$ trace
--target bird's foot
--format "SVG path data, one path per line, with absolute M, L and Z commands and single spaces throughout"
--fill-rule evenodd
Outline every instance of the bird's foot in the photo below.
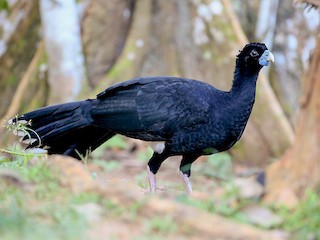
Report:
M 149 166 L 147 166 L 147 170 L 149 182 L 149 186 L 150 190 L 151 193 L 155 193 L 156 191 L 156 175 L 151 171 Z
M 182 178 L 186 189 L 186 192 L 189 194 L 193 193 L 192 192 L 192 188 L 190 180 L 187 174 L 186 174 L 182 172 L 180 172 Z

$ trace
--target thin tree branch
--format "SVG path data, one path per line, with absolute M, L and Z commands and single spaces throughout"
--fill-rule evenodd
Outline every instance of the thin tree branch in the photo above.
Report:
M 235 33 L 238 38 L 238 40 L 241 45 L 246 45 L 244 44 L 248 43 L 248 39 L 244 32 L 236 14 L 235 13 L 231 4 L 230 0 L 222 0 L 224 7 L 233 29 Z

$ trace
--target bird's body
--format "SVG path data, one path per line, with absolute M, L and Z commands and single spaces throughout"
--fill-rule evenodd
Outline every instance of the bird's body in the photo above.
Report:
M 243 99 L 234 99 L 235 92 L 223 92 L 205 83 L 199 81 L 188 79 L 172 77 L 148 77 L 134 79 L 117 85 L 109 89 L 98 95 L 98 100 L 93 100 L 92 104 L 91 115 L 93 119 L 93 125 L 99 127 L 104 126 L 108 126 L 108 130 L 125 135 L 129 137 L 136 138 L 148 141 L 165 141 L 171 152 L 175 154 L 192 153 L 205 154 L 207 148 L 215 148 L 219 151 L 225 150 L 233 145 L 239 138 L 244 128 L 250 113 L 254 98 L 254 92 L 249 96 L 243 96 Z M 235 112 L 236 108 L 244 107 L 250 105 L 247 112 L 240 116 L 235 116 L 232 120 L 229 114 L 225 114 L 226 111 Z
M 29 136 L 36 139 L 28 147 L 47 147 L 49 154 L 58 153 L 80 158 L 79 154 L 84 156 L 88 150 L 93 150 L 114 135 L 119 134 L 148 141 L 165 141 L 165 147 L 161 151 L 155 152 L 148 165 L 151 190 L 155 190 L 155 176 L 162 162 L 168 157 L 174 155 L 182 155 L 180 170 L 185 176 L 189 178 L 191 165 L 199 156 L 224 151 L 233 146 L 241 137 L 251 112 L 254 102 L 257 76 L 260 70 L 264 64 L 260 64 L 260 57 L 268 51 L 264 45 L 256 43 L 252 45 L 247 45 L 238 56 L 235 69 L 233 85 L 230 91 L 221 91 L 206 83 L 190 79 L 163 76 L 138 78 L 114 85 L 102 92 L 94 99 L 51 106 L 36 110 L 19 117 L 18 120 L 31 121 Z M 254 51 L 259 55 L 251 57 L 256 61 L 245 59 L 241 55 L 250 54 Z

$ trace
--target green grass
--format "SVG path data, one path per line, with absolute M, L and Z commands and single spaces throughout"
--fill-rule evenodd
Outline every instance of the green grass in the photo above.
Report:
M 214 178 L 226 181 L 231 181 L 234 176 L 232 169 L 232 160 L 230 155 L 226 152 L 224 152 L 215 154 L 209 156 L 207 162 L 205 162 L 200 165 L 194 167 L 193 171 L 198 172 L 199 172 L 203 175 L 205 175 L 210 178 Z
M 87 239 L 87 230 L 90 229 L 90 224 L 87 220 L 87 216 L 77 210 L 77 206 L 81 207 L 84 203 L 95 203 L 102 207 L 104 216 L 108 218 L 126 216 L 130 219 L 134 220 L 141 205 L 125 206 L 121 206 L 95 192 L 84 192 L 77 194 L 72 193 L 69 189 L 60 185 L 57 174 L 46 163 L 45 155 L 34 154 L 26 152 L 18 147 L 13 149 L 4 151 L 11 154 L 11 158 L 3 156 L 4 161 L 0 162 L 0 169 L 5 170 L 14 177 L 19 177 L 19 183 L 8 183 L 5 178 L 2 179 L 0 170 L 0 240 L 33 240 L 76 239 L 78 240 Z M 103 164 L 103 170 L 108 171 L 117 168 L 118 164 Z
M 111 148 L 126 149 L 128 146 L 128 144 L 121 135 L 115 135 L 101 146 L 99 148 L 103 150 L 106 149 Z
M 116 217 L 121 215 L 125 215 L 129 212 L 134 212 L 135 207 L 129 208 L 124 208 L 94 192 L 85 192 L 77 194 L 71 193 L 68 189 L 61 186 L 54 172 L 52 172 L 42 160 L 32 164 L 26 164 L 19 168 L 12 170 L 16 173 L 23 179 L 24 184 L 9 185 L 4 181 L 0 181 L 0 240 L 34 240 L 75 239 L 79 240 L 86 239 L 86 230 L 90 229 L 90 225 L 87 221 L 87 217 L 77 210 L 76 206 L 81 206 L 86 203 L 95 203 L 102 207 L 106 213 L 108 217 Z
M 138 156 L 137 156 L 139 160 L 141 160 L 143 162 L 148 162 L 148 160 L 152 157 L 153 153 L 153 151 L 151 147 L 148 147 L 143 151 L 138 152 Z
M 121 167 L 121 163 L 118 162 L 120 161 L 113 161 L 115 160 L 107 161 L 99 159 L 96 159 L 98 160 L 93 160 L 93 162 L 94 164 L 103 168 L 103 171 L 107 172 L 111 172 L 112 171 L 120 168 Z
M 178 202 L 184 203 L 203 210 L 208 212 L 217 213 L 226 217 L 237 219 L 238 217 L 239 210 L 246 204 L 245 201 L 238 201 L 238 194 L 236 190 L 232 189 L 231 191 L 227 191 L 222 195 L 220 199 L 214 198 L 216 199 L 201 200 L 190 198 L 184 194 L 179 196 L 177 199 Z
M 45 240 L 58 239 L 86 239 L 84 232 L 87 224 L 85 216 L 83 216 L 74 209 L 74 205 L 86 201 L 91 201 L 95 199 L 89 196 L 84 197 L 80 195 L 72 195 L 68 190 L 61 187 L 54 173 L 49 169 L 44 160 L 40 158 L 38 154 L 27 153 L 16 148 L 12 160 L 8 159 L 0 163 L 0 169 L 9 170 L 20 178 L 20 182 L 15 184 L 9 184 L 4 180 L 0 179 L 0 240 L 16 240 L 21 239 L 28 240 L 47 239 Z M 30 165 L 30 159 L 35 159 Z
M 0 240 L 31 240 L 44 239 L 48 240 L 55 239 L 87 239 L 86 235 L 87 231 L 90 227 L 86 216 L 78 210 L 77 206 L 87 203 L 95 203 L 102 207 L 108 216 L 117 216 L 125 214 L 129 211 L 136 214 L 135 206 L 130 209 L 124 208 L 94 192 L 74 194 L 64 187 L 60 185 L 57 172 L 47 166 L 45 154 L 36 154 L 23 149 L 17 144 L 7 149 L 0 149 Z M 97 150 L 95 164 L 100 165 L 106 172 L 111 171 L 119 167 L 119 163 L 114 161 L 106 162 L 99 160 L 99 152 Z M 122 149 L 127 147 L 127 143 L 120 137 L 116 137 L 101 149 L 110 148 L 117 148 Z M 22 124 L 18 123 L 7 127 L 9 131 L 21 131 L 25 132 L 30 123 Z M 18 178 L 19 182 L 15 183 L 6 182 L 5 175 L 1 175 L 1 170 L 6 174 L 12 174 L 11 178 Z M 86 157 L 83 161 L 86 166 L 87 162 Z
M 314 239 L 312 240 L 320 239 L 320 191 L 316 192 L 308 190 L 305 195 L 305 198 L 293 209 L 284 206 L 275 208 L 273 209 L 275 213 L 281 216 L 284 220 L 284 222 L 278 225 L 272 227 L 290 232 L 292 235 L 292 240 L 297 240 Z M 207 212 L 217 213 L 241 223 L 245 223 L 249 224 L 247 217 L 240 210 L 251 204 L 264 204 L 254 200 L 242 200 L 238 198 L 238 193 L 231 182 L 224 182 L 226 191 L 220 199 L 204 200 L 189 198 L 185 195 L 178 196 L 177 201 L 198 208 Z
M 145 223 L 146 227 L 150 232 L 154 232 L 162 234 L 169 234 L 174 232 L 177 230 L 177 226 L 174 221 L 172 216 L 168 215 L 167 216 L 161 217 L 156 217 L 149 219 Z
M 320 239 L 320 191 L 316 192 L 307 190 L 305 195 L 305 199 L 301 201 L 295 209 L 290 209 L 286 207 L 282 206 L 281 208 L 277 209 L 278 212 L 285 220 L 281 227 L 284 229 L 293 233 L 293 240 L 316 239 Z
M 26 184 L 22 186 L 9 186 L 2 181 L 0 185 L 0 239 L 4 240 L 19 239 L 29 240 L 38 239 L 85 239 L 84 234 L 84 230 L 86 226 L 86 221 L 85 217 L 76 212 L 73 208 L 73 201 L 65 201 L 71 197 L 65 189 L 60 188 L 52 174 L 42 164 L 23 167 L 20 172 L 23 177 Z M 66 196 L 65 199 L 57 199 L 59 196 Z

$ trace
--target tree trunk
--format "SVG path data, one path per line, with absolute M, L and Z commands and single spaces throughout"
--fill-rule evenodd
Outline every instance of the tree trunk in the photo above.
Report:
M 39 39 L 39 33 L 40 19 L 37 1 L 19 0 L 14 3 L 14 5 L 10 6 L 8 11 L 3 11 L 0 17 L 0 40 L 1 44 L 0 49 L 0 69 L 1 67 L 0 76 L 0 117 L 3 117 L 6 112 L 18 85 L 26 70 L 36 50 Z M 42 86 L 39 85 L 34 87 L 37 89 Z M 29 92 L 28 91 L 23 94 L 28 96 Z
M 132 20 L 134 8 L 136 0 L 96 0 L 91 2 L 86 12 L 83 20 L 82 29 L 84 52 L 86 57 L 86 61 L 88 77 L 91 86 L 95 87 L 99 82 L 114 65 L 122 51 L 125 44 Z
M 267 172 L 267 200 L 287 203 L 284 194 L 287 196 L 288 192 L 289 192 L 291 196 L 302 197 L 306 189 L 315 189 L 320 186 L 320 115 L 320 39 L 318 38 L 317 45 L 312 57 L 310 69 L 308 71 L 306 78 L 301 108 L 296 129 L 296 138 L 294 144 L 285 154 L 280 161 L 276 162 L 270 166 Z
M 82 92 L 87 90 L 85 76 L 84 58 L 82 52 L 82 47 L 80 29 L 80 24 L 76 2 L 75 0 L 41 0 L 40 5 L 45 45 L 48 59 L 49 75 L 49 83 L 50 91 L 48 103 L 51 104 L 72 101 L 76 99 Z

